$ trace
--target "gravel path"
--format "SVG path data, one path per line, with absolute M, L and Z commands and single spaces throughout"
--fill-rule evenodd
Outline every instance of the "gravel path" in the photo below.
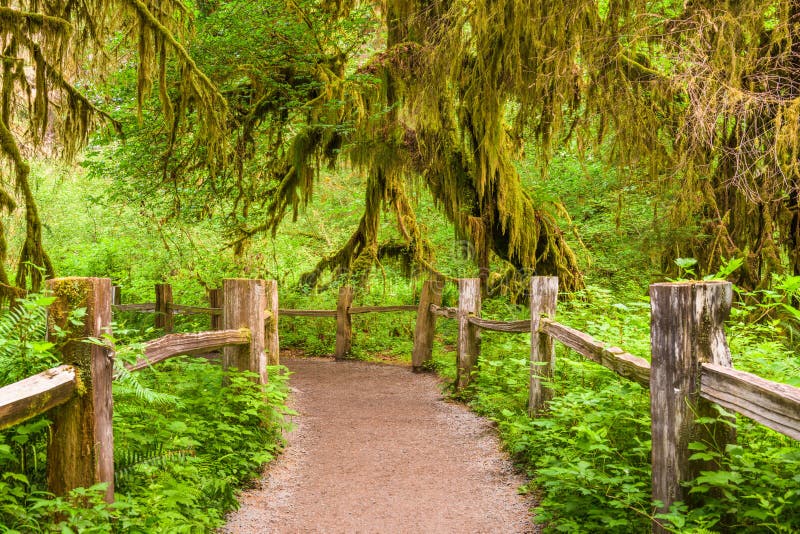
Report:
M 231 515 L 223 533 L 515 533 L 534 532 L 529 511 L 533 504 L 529 498 L 517 495 L 516 488 L 526 481 L 515 473 L 507 457 L 500 452 L 498 441 L 490 424 L 459 405 L 444 401 L 435 376 L 412 374 L 407 367 L 316 359 L 291 359 L 284 362 L 293 372 L 291 405 L 300 415 L 295 418 L 296 429 L 288 435 L 288 446 L 280 458 L 270 466 L 256 488 L 241 495 L 241 510 Z

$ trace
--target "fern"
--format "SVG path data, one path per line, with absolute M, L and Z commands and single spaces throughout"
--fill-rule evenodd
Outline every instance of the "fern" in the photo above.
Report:
M 17 300 L 11 308 L 0 314 L 0 386 L 12 383 L 57 365 L 59 360 L 52 350 L 55 345 L 47 340 L 47 306 L 53 302 L 53 298 L 40 295 L 31 295 L 25 298 Z
M 129 450 L 115 451 L 115 466 L 114 473 L 116 491 L 124 491 L 126 485 L 131 482 L 135 472 L 144 466 L 149 466 L 162 469 L 169 465 L 185 463 L 189 457 L 195 456 L 194 450 L 180 449 L 165 449 L 163 443 L 155 443 L 142 450 Z
M 127 395 L 145 403 L 161 406 L 171 406 L 178 403 L 178 399 L 176 396 L 161 392 L 157 392 L 141 383 L 135 374 L 126 369 L 124 361 L 119 359 L 114 359 L 115 376 L 115 380 L 117 384 L 117 389 L 115 393 L 119 395 Z

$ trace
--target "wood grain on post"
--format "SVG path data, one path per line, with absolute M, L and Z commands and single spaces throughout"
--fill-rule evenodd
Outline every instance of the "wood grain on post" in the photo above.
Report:
M 555 317 L 558 293 L 558 278 L 551 276 L 533 276 L 531 280 L 530 300 L 531 318 L 531 344 L 529 394 L 528 409 L 530 416 L 534 417 L 545 409 L 546 404 L 552 397 L 552 389 L 550 385 L 554 376 L 555 354 L 554 340 L 540 329 L 542 316 L 552 319 Z
M 48 449 L 47 475 L 49 490 L 58 495 L 64 495 L 74 488 L 85 487 L 101 482 L 108 483 L 105 498 L 107 502 L 113 502 L 114 486 L 113 433 L 112 429 L 113 399 L 111 390 L 113 377 L 113 354 L 105 347 L 85 342 L 88 337 L 98 338 L 110 332 L 111 310 L 111 281 L 104 278 L 64 278 L 47 281 L 47 288 L 57 300 L 48 309 L 48 337 L 54 337 L 57 327 L 67 334 L 60 351 L 62 362 L 76 369 L 78 395 L 52 411 L 53 417 L 52 437 Z M 70 320 L 70 313 L 78 308 L 86 308 L 83 324 L 75 325 Z
M 251 334 L 250 344 L 243 346 L 226 346 L 223 350 L 223 369 L 228 370 L 233 368 L 243 371 L 250 371 L 258 374 L 258 383 L 265 384 L 268 380 L 266 371 L 267 359 L 264 342 L 266 298 L 265 291 L 266 283 L 262 280 L 240 279 L 225 279 L 223 282 L 224 300 L 223 314 L 225 330 L 234 330 L 242 328 L 248 328 Z
M 216 308 L 223 309 L 223 290 L 219 288 L 215 289 L 209 289 L 208 292 L 209 306 L 212 308 Z M 223 330 L 223 317 L 221 313 L 217 315 L 211 315 L 210 322 L 210 330 Z
M 659 512 L 666 512 L 675 501 L 687 501 L 690 497 L 681 484 L 694 478 L 702 470 L 715 469 L 708 462 L 690 461 L 689 442 L 705 442 L 709 447 L 724 450 L 726 444 L 736 439 L 730 426 L 722 422 L 715 424 L 695 424 L 697 417 L 718 417 L 711 403 L 700 397 L 700 377 L 702 363 L 710 363 L 727 368 L 731 368 L 731 357 L 724 334 L 723 323 L 730 311 L 732 300 L 732 285 L 727 282 L 716 282 L 652 284 L 650 288 L 651 304 L 651 342 L 652 348 L 651 371 L 652 463 L 653 500 L 662 503 Z M 654 521 L 653 532 L 661 533 L 669 531 Z
M 170 284 L 155 284 L 156 304 L 155 315 L 155 327 L 162 329 L 166 333 L 171 333 L 174 329 L 174 319 L 171 307 L 173 300 L 172 289 Z
M 470 313 L 479 317 L 481 306 L 481 286 L 479 278 L 458 279 L 459 294 L 458 311 L 458 319 L 459 323 L 458 334 L 457 363 L 456 390 L 461 389 L 470 383 L 471 373 L 478 359 L 480 348 L 480 329 L 470 323 L 468 319 Z
M 439 306 L 442 300 L 443 281 L 439 279 L 431 279 L 424 282 L 421 292 L 417 314 L 412 357 L 412 371 L 417 372 L 423 371 L 426 363 L 432 359 L 433 340 L 435 332 L 436 315 L 431 312 L 431 304 Z
M 267 280 L 265 284 L 265 297 L 266 311 L 269 312 L 269 316 L 265 323 L 265 349 L 267 356 L 268 365 L 280 365 L 280 350 L 278 324 L 279 316 L 278 288 L 277 281 L 273 280 Z
M 352 343 L 352 322 L 349 310 L 352 303 L 354 294 L 352 286 L 341 286 L 337 303 L 336 317 L 337 325 L 336 334 L 335 357 L 338 360 L 347 358 L 350 354 Z

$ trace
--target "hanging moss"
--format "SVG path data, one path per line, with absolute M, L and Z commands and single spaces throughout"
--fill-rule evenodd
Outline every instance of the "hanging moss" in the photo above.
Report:
M 120 124 L 90 101 L 76 84 L 88 74 L 100 74 L 109 63 L 105 49 L 110 35 L 127 36 L 139 43 L 139 105 L 143 106 L 157 71 L 160 99 L 174 140 L 182 123 L 172 118 L 178 115 L 185 117 L 189 108 L 202 126 L 195 142 L 204 148 L 207 166 L 212 170 L 224 166 L 229 153 L 226 130 L 228 117 L 227 103 L 210 80 L 199 70 L 179 40 L 185 33 L 191 14 L 180 1 L 128 0 L 112 1 L 88 0 L 80 2 L 24 2 L 0 6 L 0 45 L 2 49 L 2 78 L 0 85 L 0 162 L 5 163 L 12 179 L 0 185 L 0 208 L 13 212 L 17 204 L 8 193 L 12 187 L 25 213 L 26 228 L 24 241 L 16 257 L 17 269 L 13 285 L 4 269 L 9 252 L 4 229 L 0 227 L 0 297 L 11 296 L 28 287 L 39 290 L 43 278 L 53 276 L 53 267 L 42 246 L 41 223 L 29 180 L 30 168 L 19 146 L 41 148 L 45 139 L 56 133 L 61 156 L 71 160 L 85 144 L 90 131 L 102 120 L 121 132 Z M 180 70 L 177 104 L 173 102 L 167 82 L 166 66 L 171 57 L 177 58 Z

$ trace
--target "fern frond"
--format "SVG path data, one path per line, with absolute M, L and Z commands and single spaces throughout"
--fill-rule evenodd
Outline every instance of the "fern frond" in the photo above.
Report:
M 172 406 L 178 404 L 178 397 L 165 393 L 155 391 L 142 384 L 136 375 L 125 368 L 123 361 L 115 359 L 114 364 L 114 373 L 120 394 L 128 394 L 136 399 L 148 404 L 152 404 L 162 406 Z

